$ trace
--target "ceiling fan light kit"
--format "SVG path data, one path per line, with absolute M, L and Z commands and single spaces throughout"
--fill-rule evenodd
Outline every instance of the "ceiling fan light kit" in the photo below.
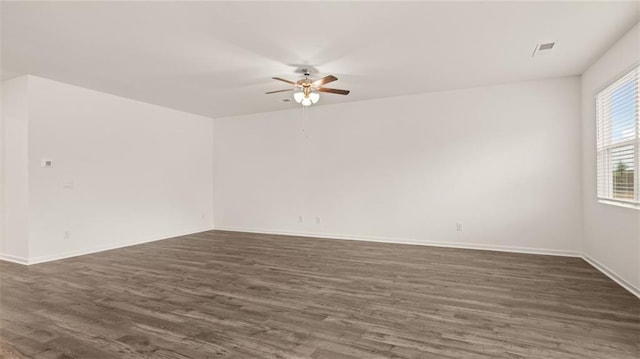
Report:
M 309 78 L 310 74 L 306 69 L 304 73 L 305 78 L 295 82 L 277 77 L 273 77 L 273 79 L 293 85 L 293 88 L 289 89 L 270 91 L 265 94 L 271 94 L 275 93 L 293 91 L 293 96 L 295 101 L 303 106 L 309 106 L 318 102 L 320 97 L 319 92 L 323 92 L 346 95 L 351 91 L 321 87 L 326 84 L 338 80 L 338 78 L 332 75 L 329 75 L 315 81 Z
M 305 91 L 305 89 L 301 89 L 303 90 L 296 90 L 293 95 L 296 102 L 304 106 L 309 106 L 318 102 L 320 96 L 318 92 L 314 90 Z

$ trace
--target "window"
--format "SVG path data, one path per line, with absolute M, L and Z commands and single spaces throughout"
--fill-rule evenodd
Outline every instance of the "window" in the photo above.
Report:
M 638 118 L 640 97 L 639 83 L 640 69 L 640 64 L 596 95 L 597 138 L 597 191 L 599 199 L 629 204 L 640 209 L 640 122 Z

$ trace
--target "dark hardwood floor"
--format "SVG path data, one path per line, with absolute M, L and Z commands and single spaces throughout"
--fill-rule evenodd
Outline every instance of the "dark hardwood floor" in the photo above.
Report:
M 640 301 L 578 257 L 572 258 L 431 247 L 212 231 L 28 267 L 0 262 L 0 355 L 9 358 L 434 358 L 638 359 L 640 355 Z

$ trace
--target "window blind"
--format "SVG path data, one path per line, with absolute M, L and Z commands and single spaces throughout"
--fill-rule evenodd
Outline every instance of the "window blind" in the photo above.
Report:
M 639 118 L 640 87 L 639 83 L 640 69 L 640 64 L 608 86 L 596 95 L 597 143 L 597 196 L 601 199 L 628 203 L 636 206 L 640 205 L 640 124 Z

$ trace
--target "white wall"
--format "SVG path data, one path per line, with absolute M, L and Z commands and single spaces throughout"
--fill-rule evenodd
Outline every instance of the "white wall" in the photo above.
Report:
M 218 119 L 214 120 L 214 190 L 215 228 L 375 239 L 383 240 L 521 250 L 537 252 L 576 254 L 580 250 L 581 224 L 579 78 L 572 77 L 497 86 L 383 99 L 329 106 L 310 107 L 307 120 L 300 109 Z M 456 222 L 463 223 L 463 232 L 456 232 Z M 298 216 L 304 216 L 304 223 L 298 223 Z
M 582 75 L 582 107 L 583 207 L 584 229 L 584 253 L 597 265 L 614 276 L 628 286 L 634 287 L 636 293 L 640 293 L 640 211 L 628 208 L 624 208 L 598 202 L 596 196 L 596 140 L 595 93 L 616 78 L 640 59 L 640 25 L 636 25 L 630 32 L 621 39 Z
M 29 229 L 29 263 L 212 229 L 212 120 L 206 118 L 32 76 L 28 76 L 28 95 L 29 109 L 28 153 Z M 41 160 L 53 160 L 53 168 L 41 168 Z
M 0 252 L 4 258 L 15 261 L 22 262 L 28 257 L 28 171 L 27 167 L 28 159 L 28 80 L 27 75 L 2 82 L 2 151 L 3 159 L 1 163 L 2 173 L 2 238 Z

